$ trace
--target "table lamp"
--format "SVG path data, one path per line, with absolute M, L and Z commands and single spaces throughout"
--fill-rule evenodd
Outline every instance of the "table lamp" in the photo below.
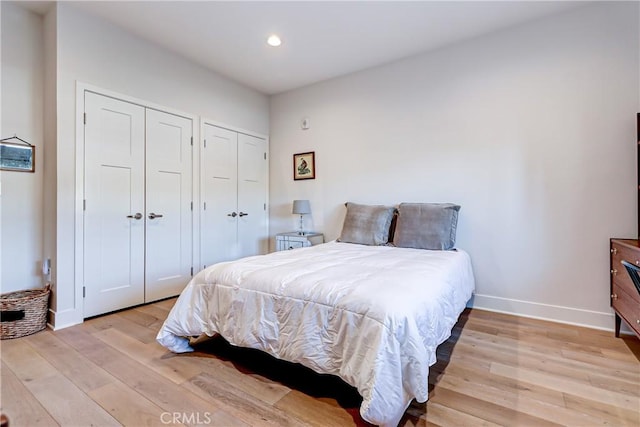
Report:
M 309 200 L 293 200 L 292 214 L 300 214 L 300 228 L 298 232 L 299 235 L 304 235 L 303 226 L 303 215 L 311 213 Z

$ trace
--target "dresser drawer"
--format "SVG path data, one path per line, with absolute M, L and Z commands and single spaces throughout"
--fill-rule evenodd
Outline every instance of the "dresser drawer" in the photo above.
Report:
M 640 303 L 640 294 L 637 290 L 625 268 L 621 263 L 617 269 L 617 273 L 613 273 L 613 283 L 625 291 L 626 294 L 632 299 L 639 303 Z
M 640 303 L 640 296 L 630 276 L 621 262 L 623 260 L 636 265 L 640 265 L 640 260 L 638 260 L 640 254 L 635 252 L 630 249 L 620 245 L 612 244 L 612 250 L 611 269 L 612 281 L 624 290 L 631 298 Z
M 290 241 L 285 241 L 284 246 L 284 250 L 288 250 L 305 247 L 305 242 L 301 241 L 288 240 Z
M 289 250 L 293 249 L 300 248 L 307 246 L 304 241 L 288 240 L 283 239 L 281 240 L 277 240 L 276 243 L 276 250 L 279 251 Z
M 276 250 L 280 251 L 307 247 L 322 243 L 324 242 L 324 237 L 322 233 L 312 232 L 305 232 L 304 234 L 300 234 L 297 232 L 288 232 L 286 233 L 280 233 L 276 235 Z
M 623 245 L 613 242 L 612 241 L 611 248 L 611 254 L 614 265 L 619 266 L 621 261 L 625 260 L 632 264 L 640 266 L 640 249 L 633 249 Z
M 633 298 L 620 286 L 614 282 L 613 287 L 612 306 L 621 317 L 625 319 L 629 326 L 634 330 L 636 334 L 640 335 L 640 302 L 634 298 Z

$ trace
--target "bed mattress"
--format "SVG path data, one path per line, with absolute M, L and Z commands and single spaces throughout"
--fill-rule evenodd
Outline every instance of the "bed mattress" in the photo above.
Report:
M 302 364 L 320 373 L 337 375 L 357 389 L 363 398 L 360 412 L 363 419 L 377 425 L 396 426 L 412 399 L 422 402 L 427 401 L 429 367 L 436 362 L 436 347 L 450 336 L 451 330 L 474 290 L 474 278 L 469 256 L 464 250 L 436 251 L 330 242 L 322 245 L 252 257 L 213 265 L 198 273 L 184 289 L 157 336 L 159 342 L 173 352 L 193 351 L 186 337 L 218 333 L 234 345 L 262 350 L 280 359 Z

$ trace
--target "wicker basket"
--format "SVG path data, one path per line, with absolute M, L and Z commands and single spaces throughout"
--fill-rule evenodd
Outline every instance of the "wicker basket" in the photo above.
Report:
M 47 315 L 50 290 L 50 286 L 48 283 L 44 289 L 18 291 L 0 295 L 0 339 L 6 339 L 17 338 L 35 333 L 45 328 Z

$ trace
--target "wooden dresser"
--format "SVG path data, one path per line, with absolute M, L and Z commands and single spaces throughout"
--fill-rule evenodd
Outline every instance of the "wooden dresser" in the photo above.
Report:
M 610 239 L 610 269 L 611 274 L 610 287 L 610 291 L 611 305 L 615 312 L 615 337 L 619 336 L 621 321 L 622 318 L 640 338 L 640 294 L 623 264 L 623 260 L 635 265 L 640 266 L 640 241 L 633 239 Z

